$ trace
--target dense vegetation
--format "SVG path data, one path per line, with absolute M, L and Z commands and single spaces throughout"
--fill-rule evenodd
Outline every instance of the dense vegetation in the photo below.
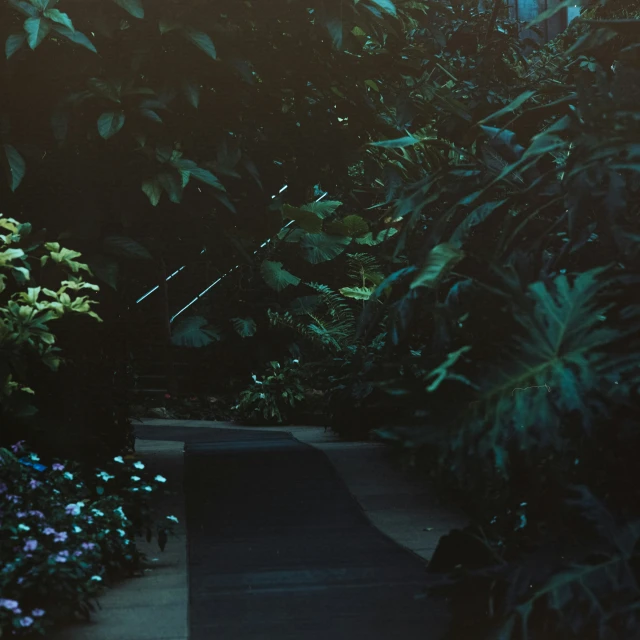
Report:
M 233 395 L 244 418 L 282 421 L 320 405 L 334 429 L 352 438 L 371 431 L 410 454 L 416 466 L 467 507 L 477 525 L 444 540 L 430 567 L 439 584 L 465 612 L 455 617 L 451 638 L 635 638 L 640 605 L 637 510 L 640 483 L 634 453 L 640 443 L 640 309 L 634 296 L 639 280 L 640 69 L 637 3 L 612 0 L 591 5 L 565 34 L 542 48 L 518 38 L 523 26 L 508 18 L 502 0 L 477 5 L 463 1 L 271 2 L 268 10 L 252 2 L 180 3 L 125 0 L 95 4 L 8 0 L 0 4 L 0 31 L 6 39 L 0 131 L 8 180 L 0 189 L 4 215 L 48 229 L 49 241 L 67 245 L 100 280 L 101 346 L 87 359 L 69 329 L 59 331 L 69 363 L 56 378 L 60 389 L 85 376 L 90 382 L 86 407 L 62 426 L 55 421 L 55 402 L 41 402 L 39 418 L 66 430 L 87 424 L 93 404 L 105 405 L 94 432 L 117 433 L 111 447 L 122 447 L 128 434 L 126 408 L 127 345 L 136 341 L 130 308 L 136 296 L 173 269 L 207 259 L 210 280 L 241 264 L 223 283 L 224 295 L 214 292 L 173 324 L 174 343 L 200 347 L 203 361 L 225 362 L 240 386 L 225 389 L 213 381 L 209 393 Z M 37 391 L 52 379 L 40 372 L 19 381 Z M 2 300 L 22 295 L 20 275 Z M 12 360 L 5 381 L 18 380 Z M 23 257 L 4 253 L 7 264 Z

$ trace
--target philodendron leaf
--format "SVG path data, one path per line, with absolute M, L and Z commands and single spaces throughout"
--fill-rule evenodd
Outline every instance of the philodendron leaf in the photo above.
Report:
M 144 9 L 141 0 L 114 0 L 115 3 L 127 11 L 131 15 L 136 18 L 140 19 L 144 18 Z
M 23 45 L 26 41 L 26 35 L 24 33 L 9 35 L 6 41 L 5 46 L 5 53 L 7 59 L 11 58 Z
M 181 346 L 191 348 L 200 348 L 209 345 L 215 341 L 221 340 L 221 337 L 216 327 L 208 326 L 206 318 L 199 316 L 192 316 L 179 321 L 175 326 L 172 333 L 172 343 L 177 346 Z
M 446 274 L 448 274 L 457 263 L 464 258 L 464 252 L 446 243 L 442 243 L 433 248 L 429 254 L 425 264 L 409 287 L 412 289 L 419 287 L 435 287 Z
M 9 182 L 11 190 L 15 191 L 23 180 L 26 170 L 26 165 L 24 159 L 14 147 L 8 144 L 4 144 L 3 148 L 9 171 Z
M 210 57 L 215 60 L 217 57 L 216 49 L 210 37 L 205 33 L 190 28 L 182 30 L 187 38 Z
M 301 207 L 300 208 L 306 211 L 312 212 L 323 218 L 325 218 L 333 214 L 342 204 L 343 202 L 324 200 L 322 201 L 310 203 Z
M 305 257 L 308 262 L 315 264 L 330 260 L 341 254 L 351 242 L 351 238 L 338 236 L 331 236 L 324 233 L 318 233 L 316 234 L 308 234 L 303 237 L 300 243 L 305 252 Z
M 359 300 L 369 300 L 375 288 L 361 287 L 346 287 L 339 290 L 339 291 L 343 296 Z
M 110 138 L 121 130 L 125 121 L 125 114 L 121 111 L 116 111 L 112 112 L 104 112 L 98 119 L 97 125 L 100 136 L 105 139 L 109 139 Z
M 143 182 L 142 186 L 142 190 L 147 196 L 154 207 L 158 204 L 161 197 L 162 191 L 162 187 L 157 179 L 150 179 Z
M 266 260 L 261 263 L 261 273 L 265 283 L 278 292 L 291 285 L 296 286 L 300 283 L 300 279 L 284 269 L 282 263 Z
M 341 220 L 341 222 L 349 230 L 349 234 L 353 237 L 357 237 L 365 235 L 369 232 L 369 227 L 366 221 L 361 217 L 357 215 L 350 215 Z
M 236 331 L 242 338 L 251 337 L 256 333 L 257 326 L 255 322 L 251 317 L 245 318 L 240 318 L 236 317 L 231 319 L 231 321 Z
M 322 218 L 310 211 L 285 204 L 282 211 L 284 218 L 294 220 L 300 228 L 309 233 L 319 233 L 322 229 Z
M 103 245 L 105 252 L 117 257 L 140 260 L 153 260 L 152 256 L 146 248 L 136 241 L 131 238 L 119 236 L 110 236 L 104 239 Z
M 33 50 L 42 43 L 42 42 L 51 30 L 51 23 L 46 19 L 42 17 L 30 17 L 25 20 L 24 27 L 27 37 L 28 46 Z

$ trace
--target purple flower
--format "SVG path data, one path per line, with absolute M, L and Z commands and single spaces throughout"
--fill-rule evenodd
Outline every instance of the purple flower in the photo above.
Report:
M 46 535 L 57 535 L 55 530 L 54 529 L 50 527 L 46 527 L 43 531 L 43 534 Z
M 66 541 L 68 536 L 67 532 L 54 532 L 54 541 L 57 542 L 62 542 Z
M 77 503 L 73 503 L 68 505 L 65 509 L 65 511 L 67 514 L 75 516 L 80 515 L 81 511 L 81 510 L 84 505 L 81 501 Z
M 31 479 L 29 482 L 29 486 L 31 489 L 35 489 L 40 486 L 41 483 L 38 481 L 34 479 Z
M 7 490 L 7 486 L 4 482 L 0 483 L 0 494 L 2 494 L 6 492 Z
M 53 463 L 52 465 L 52 469 L 55 471 L 64 471 L 65 467 L 63 464 L 57 463 Z
M 0 607 L 13 611 L 17 611 L 19 607 L 19 603 L 17 601 L 8 599 L 0 599 Z
M 19 519 L 25 518 L 27 514 L 26 512 L 20 511 L 16 513 L 16 517 Z
M 12 501 L 10 502 L 16 503 L 20 502 L 20 500 L 19 496 L 15 495 L 9 495 L 8 497 L 7 495 L 7 500 Z
M 25 578 L 21 576 L 17 578 L 17 582 L 20 586 L 24 582 Z
M 33 618 L 29 617 L 30 616 L 26 616 L 22 618 L 21 617 L 20 624 L 22 627 L 27 627 L 32 625 L 34 621 Z
M 82 546 L 83 549 L 88 550 L 92 550 L 94 549 L 96 545 L 94 543 L 90 542 L 83 542 L 81 546 Z
M 38 618 L 36 617 L 41 617 L 45 615 L 45 610 L 39 609 L 34 609 L 31 613 L 32 616 Z
M 21 440 L 10 446 L 13 453 L 18 453 L 23 450 L 23 446 L 25 442 L 25 440 Z
M 35 551 L 37 548 L 38 544 L 37 540 L 33 539 L 28 539 L 25 543 L 23 550 L 26 552 L 31 551 Z
M 69 553 L 67 550 L 63 550 L 56 555 L 55 560 L 56 562 L 61 563 L 66 563 L 68 559 L 69 555 Z
M 79 557 L 83 554 L 82 550 L 77 550 L 73 553 L 74 557 Z
M 29 511 L 29 515 L 42 519 L 44 518 L 44 514 L 41 511 L 37 510 L 31 510 L 33 511 Z

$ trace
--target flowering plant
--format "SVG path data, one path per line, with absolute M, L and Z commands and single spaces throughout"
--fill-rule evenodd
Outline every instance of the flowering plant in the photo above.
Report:
M 57 461 L 48 466 L 41 464 L 37 455 L 26 451 L 21 441 L 8 449 L 0 449 L 0 596 L 0 636 L 7 634 L 22 637 L 37 633 L 44 634 L 47 628 L 81 617 L 88 618 L 94 607 L 93 602 L 105 586 L 120 578 L 141 572 L 144 556 L 136 547 L 135 537 L 146 531 L 149 539 L 154 515 L 149 505 L 149 496 L 166 482 L 162 476 L 148 477 L 143 463 L 132 458 L 115 457 L 106 470 L 96 468 L 89 478 L 75 463 Z M 163 549 L 172 522 L 178 522 L 174 516 L 167 516 L 167 526 L 158 526 L 158 542 Z

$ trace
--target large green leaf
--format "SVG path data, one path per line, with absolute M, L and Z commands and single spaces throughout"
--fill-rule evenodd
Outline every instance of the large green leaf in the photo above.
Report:
M 144 9 L 141 0 L 114 0 L 115 3 L 127 11 L 131 15 L 136 18 L 140 19 L 144 18 Z
M 27 40 L 29 47 L 33 50 L 41 44 L 51 30 L 51 23 L 46 19 L 42 17 L 32 17 L 26 19 L 24 25 L 25 32 L 27 33 Z
M 5 53 L 7 59 L 11 58 L 23 45 L 26 41 L 26 35 L 23 33 L 19 34 L 15 34 L 9 35 L 6 41 L 5 46 Z
M 117 111 L 113 112 L 105 112 L 98 118 L 97 125 L 100 136 L 105 139 L 109 139 L 120 131 L 124 125 L 125 121 L 125 114 L 121 111 Z
M 447 275 L 451 270 L 464 256 L 464 252 L 447 243 L 442 243 L 433 248 L 430 252 L 424 265 L 410 286 L 411 290 L 418 287 L 435 287 L 443 277 Z
M 528 90 L 521 94 L 510 103 L 501 109 L 480 121 L 479 124 L 484 124 L 498 119 L 504 115 L 511 113 L 523 105 L 528 100 L 536 94 L 536 91 Z
M 184 80 L 182 85 L 182 89 L 185 97 L 190 104 L 196 109 L 199 107 L 200 97 L 200 87 L 197 83 L 186 80 Z
M 105 252 L 117 257 L 139 260 L 153 260 L 152 256 L 146 248 L 132 238 L 120 236 L 108 236 L 104 241 L 103 245 Z
M 187 38 L 210 57 L 215 60 L 217 57 L 216 49 L 210 37 L 206 33 L 191 29 L 184 29 L 184 33 Z
M 96 48 L 86 35 L 76 30 L 72 30 L 59 24 L 54 24 L 53 29 L 61 35 L 65 37 L 72 42 L 81 46 L 97 54 Z
M 344 252 L 346 248 L 351 242 L 351 238 L 338 236 L 331 236 L 324 233 L 319 233 L 315 234 L 308 234 L 303 237 L 300 243 L 305 253 L 306 260 L 312 264 L 316 264 L 333 259 Z
M 54 8 L 55 9 L 46 9 L 43 15 L 53 22 L 65 27 L 71 31 L 75 30 L 72 22 L 68 14 L 64 13 L 59 10 Z
M 242 338 L 251 337 L 256 334 L 257 327 L 256 323 L 251 317 L 243 318 L 236 317 L 231 319 L 231 321 L 235 330 Z
M 383 11 L 395 17 L 397 13 L 395 5 L 391 0 L 369 0 L 376 5 Z
M 178 172 L 173 171 L 171 172 L 163 172 L 157 175 L 157 179 L 160 184 L 168 196 L 170 201 L 175 204 L 179 204 L 182 200 L 183 188 L 182 178 Z
M 316 214 L 322 218 L 325 218 L 333 214 L 342 204 L 343 202 L 326 200 L 322 200 L 322 201 L 310 203 L 303 206 L 300 208 L 302 209 Z
M 24 160 L 20 154 L 12 145 L 4 144 L 3 147 L 6 160 L 8 166 L 9 178 L 9 184 L 12 191 L 16 190 L 22 181 L 26 172 L 26 165 Z
M 348 229 L 349 233 L 352 237 L 358 237 L 363 236 L 369 232 L 369 225 L 361 216 L 355 215 L 349 215 L 342 219 L 341 222 Z
M 197 168 L 190 169 L 189 172 L 194 178 L 204 183 L 217 189 L 222 191 L 226 191 L 225 187 L 215 175 L 209 171 L 200 167 L 195 167 Z
M 270 287 L 279 292 L 291 285 L 296 286 L 300 283 L 300 279 L 284 269 L 282 263 L 266 260 L 261 263 L 261 273 L 264 280 Z
M 94 254 L 86 262 L 94 275 L 114 289 L 117 289 L 117 284 L 119 268 L 118 262 L 114 259 L 100 254 Z
M 215 341 L 221 340 L 221 336 L 215 327 L 209 326 L 206 318 L 199 316 L 192 316 L 177 322 L 172 331 L 172 343 L 177 346 L 192 348 L 199 348 L 210 345 Z
M 142 185 L 142 190 L 147 196 L 149 200 L 154 208 L 159 203 L 162 193 L 162 186 L 158 180 L 154 178 L 155 179 L 146 180 Z
M 285 204 L 282 210 L 284 218 L 294 220 L 300 228 L 309 233 L 319 233 L 322 229 L 322 218 L 315 213 L 307 210 Z

